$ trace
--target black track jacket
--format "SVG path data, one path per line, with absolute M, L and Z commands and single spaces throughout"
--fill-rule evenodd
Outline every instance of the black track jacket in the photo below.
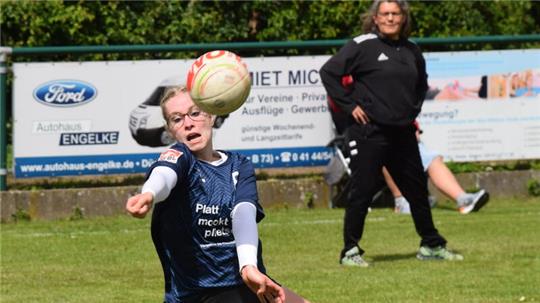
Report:
M 358 104 L 368 116 L 371 121 L 377 124 L 402 126 L 411 124 L 419 113 L 428 87 L 425 61 L 418 46 L 408 39 L 392 40 L 383 38 L 374 33 L 359 36 L 349 41 L 320 68 L 320 77 L 329 97 L 343 110 L 349 114 Z M 346 75 L 352 75 L 354 79 L 352 89 L 346 90 L 342 85 L 342 78 Z

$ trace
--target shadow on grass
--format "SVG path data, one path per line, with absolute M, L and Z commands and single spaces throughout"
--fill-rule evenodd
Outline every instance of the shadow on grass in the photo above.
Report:
M 389 255 L 388 254 L 371 256 L 370 259 L 377 262 L 389 262 L 402 260 L 407 259 L 416 258 L 416 252 L 412 252 L 414 253 L 397 254 L 393 254 Z

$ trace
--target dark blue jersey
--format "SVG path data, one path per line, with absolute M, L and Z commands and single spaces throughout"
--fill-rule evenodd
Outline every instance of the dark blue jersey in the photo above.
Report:
M 251 162 L 240 154 L 227 152 L 228 159 L 217 166 L 198 160 L 185 145 L 179 143 L 164 152 L 150 170 L 158 166 L 166 166 L 172 168 L 176 173 L 179 180 L 167 199 L 156 204 L 152 216 L 152 237 L 163 268 L 165 279 L 165 302 L 181 302 L 185 298 L 202 293 L 211 288 L 231 286 L 242 284 L 234 239 L 232 232 L 231 210 L 240 202 L 253 203 L 257 209 L 257 223 L 265 216 L 258 200 L 255 175 Z M 261 254 L 262 246 L 259 240 L 258 265 L 260 271 L 265 273 Z

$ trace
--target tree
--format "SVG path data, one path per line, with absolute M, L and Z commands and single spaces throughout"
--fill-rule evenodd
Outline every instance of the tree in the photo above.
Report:
M 371 1 L 262 1 L 95 1 L 54 1 L 5 0 L 0 2 L 1 45 L 12 47 L 98 45 L 171 44 L 252 41 L 275 41 L 337 39 L 347 39 L 360 33 L 360 19 Z M 508 1 L 411 1 L 413 28 L 412 37 L 444 37 L 486 35 L 514 35 L 536 33 L 540 32 L 540 2 L 528 0 Z M 162 54 L 125 54 L 77 56 L 78 60 L 99 59 L 180 58 L 194 57 L 192 53 Z M 44 59 L 72 60 L 74 55 L 51 56 Z M 493 48 L 493 45 L 476 45 L 476 49 Z M 260 50 L 263 55 L 267 50 Z M 502 47 L 517 47 L 511 45 Z
M 176 0 L 142 1 L 73 1 L 51 0 L 45 1 L 23 0 L 0 0 L 0 45 L 11 47 L 110 45 L 175 44 L 252 41 L 276 41 L 346 39 L 360 34 L 361 16 L 370 5 L 370 1 L 338 1 L 332 0 L 310 1 L 301 0 L 283 1 L 256 0 L 252 1 L 180 1 Z M 487 35 L 520 35 L 540 32 L 540 2 L 529 0 L 509 1 L 410 1 L 413 26 L 412 37 L 445 37 Z M 177 52 L 171 53 L 134 54 L 57 54 L 28 57 L 16 57 L 17 61 L 129 60 L 144 59 L 192 58 L 198 56 L 198 52 Z M 292 49 L 276 50 L 261 49 L 244 53 L 240 55 L 280 55 L 333 53 L 335 49 L 299 50 Z M 424 46 L 424 50 L 493 49 L 493 44 Z M 539 43 L 507 44 L 496 46 L 500 48 L 538 47 Z M 8 104 L 7 114 L 12 113 Z M 8 100 L 12 99 L 8 90 Z

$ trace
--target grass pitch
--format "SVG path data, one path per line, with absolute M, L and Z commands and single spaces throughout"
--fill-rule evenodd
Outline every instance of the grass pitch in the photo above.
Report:
M 448 247 L 463 254 L 466 260 L 460 262 L 417 261 L 415 255 L 419 242 L 410 216 L 393 214 L 390 209 L 375 209 L 368 216 L 362 246 L 366 251 L 365 257 L 374 263 L 371 268 L 344 268 L 337 263 L 342 243 L 342 209 L 266 209 L 267 218 L 259 225 L 264 251 L 265 261 L 269 274 L 278 281 L 314 302 L 328 303 L 355 302 L 540 302 L 540 198 L 522 200 L 494 200 L 478 213 L 461 215 L 446 203 L 433 210 L 437 229 L 448 241 Z M 83 219 L 75 221 L 25 222 L 1 225 L 0 254 L 0 302 L 161 302 L 163 289 L 161 268 L 149 236 L 149 219 L 139 220 L 124 216 L 112 218 Z

